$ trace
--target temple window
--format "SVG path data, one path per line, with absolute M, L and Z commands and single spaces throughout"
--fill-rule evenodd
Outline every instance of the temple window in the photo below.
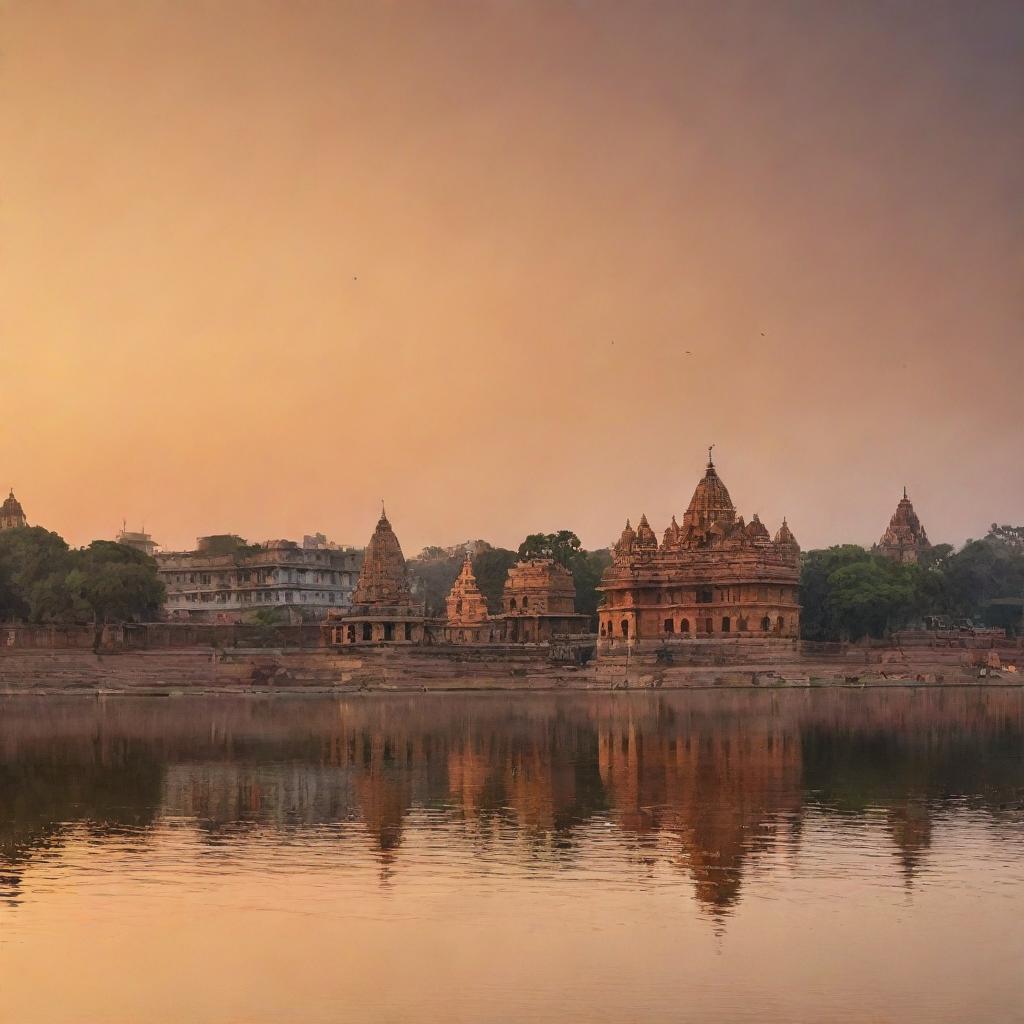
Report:
M 517 610 L 517 600 L 515 597 L 511 597 L 509 606 L 511 611 Z
M 522 602 L 522 607 L 525 609 L 529 607 L 529 599 L 528 595 L 523 597 Z
M 713 599 L 713 592 L 711 588 L 707 587 L 701 587 L 697 589 L 696 596 L 696 603 L 703 604 L 712 603 Z
M 364 641 L 368 641 L 372 640 L 372 628 L 370 623 L 364 622 L 362 625 L 362 638 Z
M 680 633 L 690 633 L 690 624 L 688 619 L 684 618 L 680 621 Z
M 777 619 L 776 627 L 778 632 L 782 632 L 784 628 L 784 618 L 780 615 Z
M 674 633 L 674 620 L 671 618 L 665 618 L 663 626 L 665 633 Z
M 713 634 L 713 620 L 709 618 L 705 620 L 705 632 L 709 634 Z
M 384 641 L 390 642 L 394 640 L 394 627 L 393 623 L 384 623 Z
M 628 620 L 624 619 L 620 623 L 621 629 L 621 634 L 624 638 L 628 638 L 629 632 L 629 624 Z
M 731 620 L 729 616 L 724 616 L 722 619 L 722 624 L 721 629 L 723 633 L 727 633 L 731 631 Z
M 761 628 L 763 632 L 769 632 L 771 629 L 771 621 L 769 617 L 765 616 L 761 622 Z
M 406 623 L 404 627 L 405 640 L 410 642 L 413 638 L 413 628 L 411 623 Z

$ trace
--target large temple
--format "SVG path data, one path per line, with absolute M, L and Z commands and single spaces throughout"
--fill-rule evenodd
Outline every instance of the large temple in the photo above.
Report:
M 351 606 L 343 611 L 329 612 L 321 627 L 322 642 L 332 647 L 360 643 L 420 643 L 424 640 L 425 611 L 422 603 L 415 601 L 412 595 L 407 565 L 398 540 L 382 507 L 380 518 L 365 551 Z
M 800 549 L 785 520 L 773 538 L 755 513 L 749 523 L 739 516 L 708 452 L 708 465 L 680 522 L 673 518 L 660 543 L 644 514 L 635 530 L 628 521 L 614 549 L 614 560 L 601 579 L 605 602 L 599 610 L 599 648 L 607 653 L 623 642 L 632 644 L 683 637 L 715 638 L 740 636 L 796 638 L 799 634 L 800 607 L 799 596 Z
M 15 496 L 12 489 L 0 507 L 0 530 L 21 528 L 28 525 L 24 511 L 20 503 Z
M 875 547 L 875 552 L 900 563 L 917 563 L 923 554 L 932 548 L 927 536 L 904 487 L 903 494 L 886 530 Z

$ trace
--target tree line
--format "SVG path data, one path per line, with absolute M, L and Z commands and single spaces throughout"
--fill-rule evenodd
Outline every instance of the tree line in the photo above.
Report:
M 57 534 L 40 527 L 23 527 L 0 532 L 0 621 L 20 621 L 32 623 L 101 623 L 131 621 L 150 621 L 159 618 L 166 588 L 158 578 L 155 559 L 117 542 L 98 540 L 83 548 L 73 549 Z
M 864 637 L 883 638 L 895 630 L 921 623 L 928 616 L 945 617 L 953 624 L 967 620 L 977 624 L 1006 628 L 1012 635 L 1021 628 L 1021 606 L 991 602 L 1024 598 L 1024 527 L 993 524 L 984 539 L 970 540 L 958 551 L 949 545 L 938 545 L 926 552 L 918 564 L 900 564 L 855 545 L 840 545 L 804 553 L 801 572 L 802 636 L 812 640 L 857 640 Z

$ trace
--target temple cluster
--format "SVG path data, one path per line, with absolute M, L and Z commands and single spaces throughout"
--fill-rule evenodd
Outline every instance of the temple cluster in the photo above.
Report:
M 538 644 L 595 639 L 592 618 L 576 611 L 576 584 L 570 571 L 553 558 L 524 558 L 507 570 L 500 607 L 490 608 L 477 582 L 469 549 L 447 597 L 443 616 L 431 617 L 414 587 L 399 541 L 383 509 L 364 553 L 328 542 L 324 535 L 306 536 L 301 544 L 282 540 L 249 546 L 233 534 L 201 538 L 195 552 L 160 552 L 149 533 L 121 531 L 116 540 L 154 557 L 166 591 L 165 618 L 237 623 L 253 611 L 282 608 L 303 619 L 320 618 L 322 643 L 332 647 L 365 644 Z M 748 521 L 739 515 L 709 453 L 706 468 L 683 515 L 672 519 L 659 538 L 644 514 L 634 527 L 628 518 L 598 589 L 604 597 L 597 613 L 597 651 L 606 655 L 688 639 L 745 638 L 791 640 L 800 636 L 800 548 L 785 519 L 773 536 L 756 513 Z M 905 490 L 873 553 L 904 563 L 918 563 L 932 549 L 926 533 Z M 0 531 L 28 526 L 23 508 L 12 491 L 0 507 Z
M 329 613 L 322 625 L 322 640 L 329 646 L 345 646 L 363 643 L 516 643 L 549 642 L 560 635 L 582 635 L 590 631 L 588 616 L 575 614 L 575 587 L 571 574 L 552 559 L 527 559 L 510 568 L 504 587 L 502 614 L 491 615 L 475 577 L 468 553 L 446 600 L 446 616 L 442 619 L 427 618 L 424 604 L 413 597 L 407 564 L 389 519 L 383 511 L 365 552 L 351 607 Z
M 628 520 L 614 551 L 614 560 L 601 581 L 605 601 L 599 612 L 599 634 L 602 650 L 610 650 L 619 641 L 660 641 L 672 636 L 692 637 L 755 636 L 798 637 L 800 606 L 799 597 L 800 549 L 785 520 L 773 538 L 756 514 L 747 522 L 738 514 L 710 456 L 705 471 L 680 522 L 673 517 L 660 542 L 644 515 L 635 530 Z

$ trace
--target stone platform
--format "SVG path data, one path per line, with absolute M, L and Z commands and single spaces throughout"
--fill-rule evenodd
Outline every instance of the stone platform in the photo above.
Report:
M 518 645 L 479 647 L 451 645 L 428 648 L 364 647 L 351 651 L 316 649 L 185 649 L 96 654 L 80 650 L 13 650 L 0 653 L 0 693 L 171 694 L 191 692 L 318 693 L 388 691 L 522 690 L 915 685 L 1019 685 L 1024 682 L 1024 655 L 1018 646 L 995 652 L 923 648 L 906 650 L 848 647 L 839 652 L 817 653 L 812 649 L 746 651 L 734 645 L 694 651 L 688 660 L 676 657 L 668 664 L 655 653 L 610 655 L 584 666 L 552 662 L 548 647 Z

